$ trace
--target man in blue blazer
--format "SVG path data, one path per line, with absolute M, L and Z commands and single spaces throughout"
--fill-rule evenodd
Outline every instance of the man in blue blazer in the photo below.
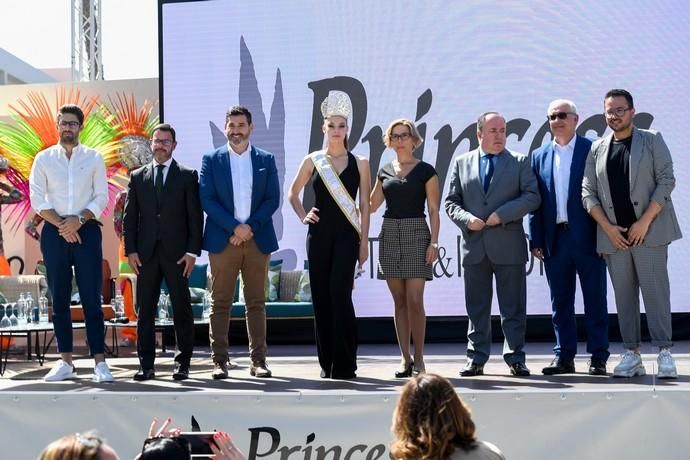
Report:
M 581 187 L 586 161 L 592 142 L 584 137 L 576 135 L 576 129 L 579 118 L 575 104 L 569 100 L 557 99 L 548 106 L 547 117 L 554 140 L 532 152 L 531 164 L 537 178 L 542 199 L 541 206 L 529 216 L 530 248 L 533 255 L 543 261 L 550 289 L 552 306 L 552 318 L 556 339 L 554 350 L 555 356 L 551 364 L 541 371 L 546 375 L 575 373 L 574 358 L 577 352 L 577 332 L 574 306 L 577 274 L 583 295 L 587 330 L 587 352 L 591 355 L 589 375 L 606 375 L 606 362 L 609 356 L 608 347 L 608 317 L 606 295 L 606 272 L 605 261 L 596 253 L 596 223 L 582 206 Z
M 228 378 L 228 336 L 230 316 L 238 273 L 242 274 L 250 357 L 250 375 L 258 377 L 272 377 L 266 363 L 267 346 L 266 340 L 265 285 L 270 255 L 278 246 L 272 218 L 279 205 L 279 184 L 276 165 L 273 155 L 250 144 L 249 138 L 253 128 L 251 113 L 245 107 L 233 106 L 226 113 L 225 132 L 229 143 L 203 156 L 200 178 L 200 197 L 202 207 L 207 216 L 203 239 L 203 249 L 208 250 L 211 273 L 211 306 L 209 320 L 209 330 L 214 368 L 212 375 L 214 379 Z

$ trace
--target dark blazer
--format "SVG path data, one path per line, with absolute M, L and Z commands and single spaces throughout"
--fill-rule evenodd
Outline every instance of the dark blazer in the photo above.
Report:
M 541 206 L 529 215 L 529 231 L 530 249 L 541 248 L 546 256 L 551 256 L 554 249 L 556 230 L 557 208 L 553 165 L 554 157 L 553 142 L 549 143 L 532 152 L 531 161 L 531 166 L 536 176 L 542 200 Z M 586 161 L 593 141 L 578 135 L 576 138 L 570 172 L 567 203 L 568 224 L 572 231 L 571 235 L 576 240 L 581 251 L 590 254 L 596 254 L 596 223 L 582 205 L 581 192 L 581 187 Z
M 215 254 L 223 251 L 235 229 L 240 223 L 234 216 L 233 186 L 228 147 L 227 144 L 203 156 L 200 177 L 200 195 L 202 208 L 207 215 L 203 238 L 203 249 Z M 246 223 L 251 227 L 258 247 L 265 255 L 278 249 L 278 243 L 273 224 L 272 217 L 279 206 L 280 198 L 280 189 L 274 156 L 268 152 L 252 146 L 250 151 L 253 174 L 251 206 L 250 216 Z
M 528 258 L 526 240 L 522 222 L 525 215 L 539 207 L 540 197 L 534 174 L 530 167 L 527 156 L 505 149 L 498 157 L 493 178 L 487 192 L 484 191 L 479 170 L 481 152 L 477 149 L 459 156 L 454 162 L 448 195 L 445 200 L 445 210 L 452 221 L 460 228 L 462 235 L 461 253 L 463 266 L 479 264 L 486 255 L 493 264 L 521 264 L 526 262 Z M 497 213 L 503 223 L 493 227 L 486 227 L 479 231 L 472 231 L 467 227 L 472 215 L 485 221 L 493 212 Z
M 203 223 L 203 217 L 199 198 L 198 175 L 196 171 L 185 167 L 173 160 L 164 183 L 162 204 L 158 205 L 154 185 L 154 165 L 149 164 L 136 170 L 131 173 L 127 198 L 124 211 L 123 230 L 125 254 L 137 252 L 142 263 L 146 262 L 153 254 L 159 235 L 162 249 L 170 259 L 178 260 L 186 253 L 200 255 Z

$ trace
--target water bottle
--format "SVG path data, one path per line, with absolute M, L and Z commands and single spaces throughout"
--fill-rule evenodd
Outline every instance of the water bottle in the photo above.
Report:
M 26 306 L 27 312 L 31 312 L 31 321 L 34 323 L 39 323 L 40 317 L 39 306 L 36 304 L 34 304 L 34 301 L 30 293 L 27 293 L 25 299 L 26 297 Z
M 206 291 L 205 290 L 202 300 L 202 318 L 204 319 L 208 319 L 210 314 L 210 307 L 211 301 L 210 294 Z
M 115 313 L 116 318 L 120 318 L 124 317 L 124 298 L 120 291 L 119 287 L 116 287 L 115 293 L 115 297 L 113 302 L 113 306 Z
M 39 323 L 49 323 L 48 304 L 48 299 L 42 292 L 38 300 L 39 316 Z
M 31 321 L 29 320 L 30 312 L 27 312 L 25 298 L 23 293 L 20 293 L 19 299 L 18 299 L 16 304 L 18 309 L 18 319 L 20 324 L 24 324 Z
M 168 313 L 167 296 L 163 290 L 161 290 L 160 293 L 158 305 L 158 315 L 159 321 L 163 322 L 167 321 L 168 317 Z

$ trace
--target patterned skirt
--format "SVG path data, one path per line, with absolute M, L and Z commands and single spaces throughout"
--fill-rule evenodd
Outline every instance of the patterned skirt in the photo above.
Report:
M 423 278 L 427 280 L 433 280 L 432 266 L 425 264 L 426 252 L 431 240 L 430 232 L 425 218 L 405 218 L 401 219 L 385 218 L 379 236 L 378 279 L 399 278 Z

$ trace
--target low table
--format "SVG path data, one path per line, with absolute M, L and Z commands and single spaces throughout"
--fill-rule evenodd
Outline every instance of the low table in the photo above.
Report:
M 0 376 L 4 375 L 6 368 L 9 355 L 9 344 L 14 336 L 27 336 L 27 360 L 32 360 L 32 333 L 34 336 L 33 351 L 41 367 L 44 362 L 46 352 L 54 340 L 53 327 L 53 323 L 48 322 L 44 323 L 27 323 L 0 329 Z M 72 326 L 73 330 L 84 329 L 85 323 L 74 322 Z M 2 342 L 5 337 L 9 338 L 7 347 L 2 347 Z M 48 333 L 52 334 L 48 340 Z
M 121 323 L 105 321 L 106 349 L 107 353 L 112 357 L 119 357 L 119 346 L 117 334 L 117 329 L 124 328 L 137 328 L 137 321 L 130 321 L 127 323 Z M 173 328 L 174 324 L 173 320 L 155 320 L 155 332 L 162 332 Z M 209 325 L 209 320 L 207 319 L 194 319 L 194 325 Z M 107 342 L 108 328 L 111 332 L 111 343 L 109 347 Z M 161 351 L 166 352 L 165 342 L 161 339 Z

